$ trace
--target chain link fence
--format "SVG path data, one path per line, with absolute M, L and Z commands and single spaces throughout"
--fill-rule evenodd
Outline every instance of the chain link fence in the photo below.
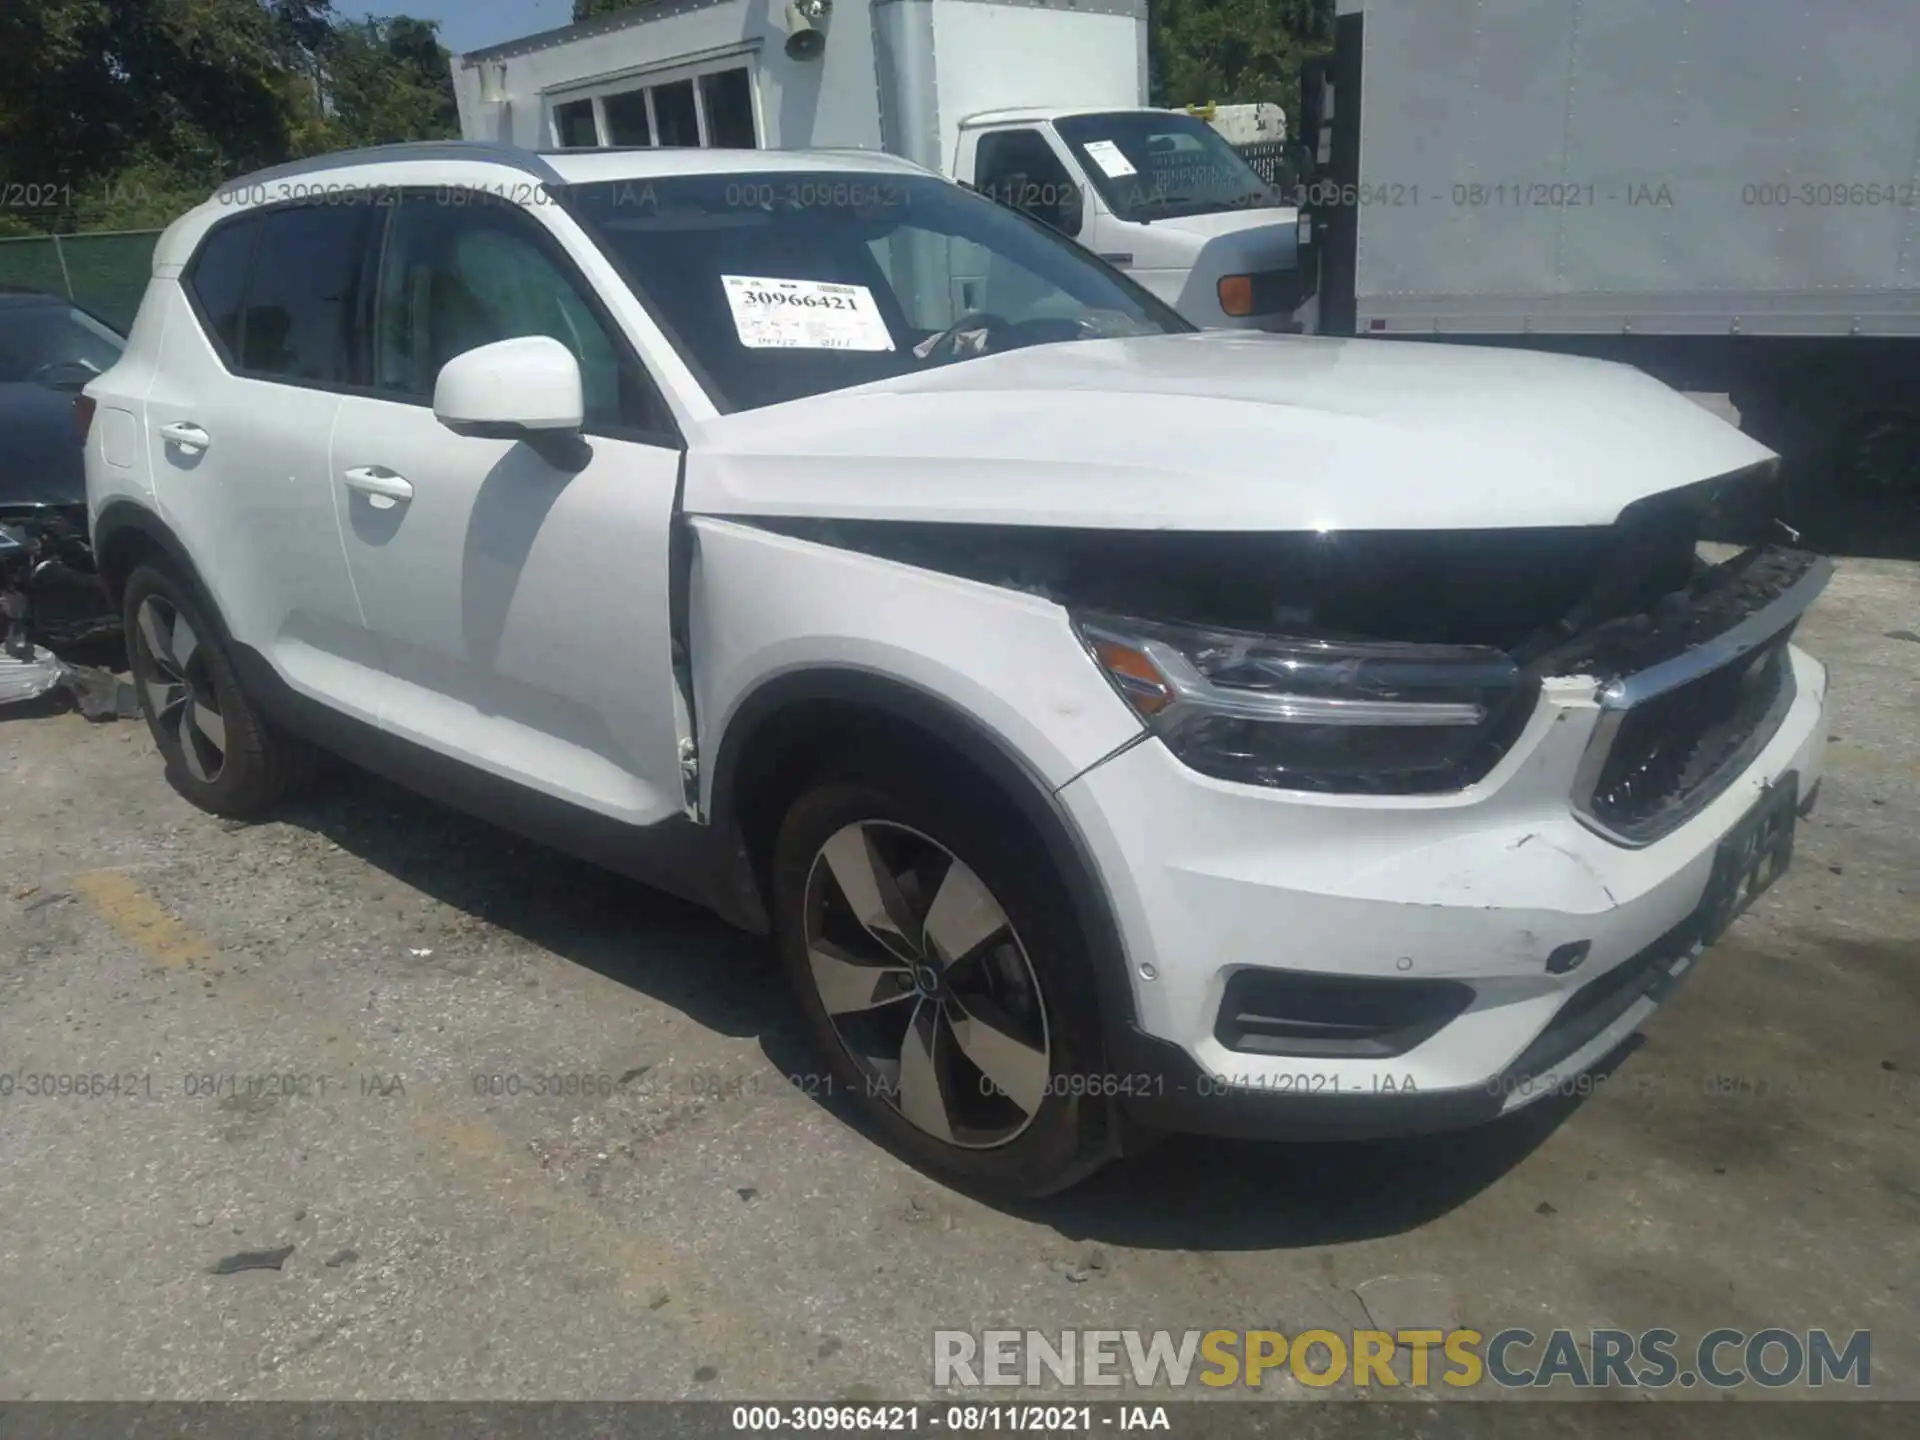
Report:
M 66 296 L 124 331 L 130 328 L 150 275 L 153 250 L 162 230 L 153 230 L 0 238 L 0 287 L 32 289 Z

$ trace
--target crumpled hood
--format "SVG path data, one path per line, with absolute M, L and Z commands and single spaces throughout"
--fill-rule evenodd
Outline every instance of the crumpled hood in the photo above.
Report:
M 1175 530 L 1392 530 L 1607 525 L 1633 500 L 1757 464 L 1773 453 L 1671 389 L 1626 365 L 1500 349 L 1246 333 L 1203 333 L 1039 346 L 715 419 L 691 427 L 685 505 L 691 513 Z

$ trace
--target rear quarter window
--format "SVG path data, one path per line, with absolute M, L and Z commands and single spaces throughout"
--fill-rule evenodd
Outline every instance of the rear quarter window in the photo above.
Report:
M 228 365 L 237 364 L 239 352 L 239 327 L 251 254 L 260 226 L 257 218 L 247 217 L 219 224 L 203 241 L 186 273 L 185 286 L 196 302 L 205 325 Z
M 254 377 L 330 387 L 360 383 L 362 345 L 355 325 L 360 283 L 372 225 L 385 211 L 369 204 L 298 205 L 261 211 L 221 223 L 202 241 L 183 280 L 205 326 L 228 368 Z
M 329 385 L 352 383 L 356 379 L 352 327 L 368 225 L 381 211 L 370 205 L 295 206 L 265 213 L 251 262 L 242 316 L 239 355 L 241 369 L 263 377 Z

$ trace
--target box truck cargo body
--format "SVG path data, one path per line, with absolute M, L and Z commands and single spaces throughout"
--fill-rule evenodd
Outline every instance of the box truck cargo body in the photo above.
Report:
M 661 0 L 453 58 L 463 135 L 536 149 L 692 145 L 793 149 L 882 148 L 1024 211 L 1103 256 L 1199 324 L 1241 328 L 1292 328 L 1298 300 L 1297 214 L 1219 134 L 1189 113 L 1148 108 L 1146 0 Z
M 1864 441 L 1898 471 L 1920 397 L 1920 11 L 1911 0 L 1760 0 L 1695 4 L 1648 0 L 1340 0 L 1335 54 L 1308 72 L 1300 130 L 1314 164 L 1302 220 L 1319 288 L 1309 326 L 1327 333 L 1439 337 L 1579 349 L 1629 360 L 1693 389 L 1731 391 L 1753 431 L 1769 443 L 1859 459 L 1848 446 Z

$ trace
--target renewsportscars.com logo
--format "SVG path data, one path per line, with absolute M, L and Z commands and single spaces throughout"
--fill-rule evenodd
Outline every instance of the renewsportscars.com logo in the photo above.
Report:
M 1685 1348 L 1675 1330 L 1556 1329 L 1543 1335 L 1511 1327 L 1488 1335 L 1469 1329 L 1307 1330 L 1291 1336 L 1273 1330 L 1192 1330 L 934 1331 L 933 1384 L 941 1388 L 1017 1387 L 1258 1388 L 1286 1377 L 1312 1388 L 1342 1383 L 1363 1388 L 1494 1385 L 1503 1388 L 1645 1389 L 1849 1384 L 1860 1389 L 1871 1384 L 1871 1331 L 1855 1330 L 1838 1342 L 1826 1331 L 1715 1329 Z

